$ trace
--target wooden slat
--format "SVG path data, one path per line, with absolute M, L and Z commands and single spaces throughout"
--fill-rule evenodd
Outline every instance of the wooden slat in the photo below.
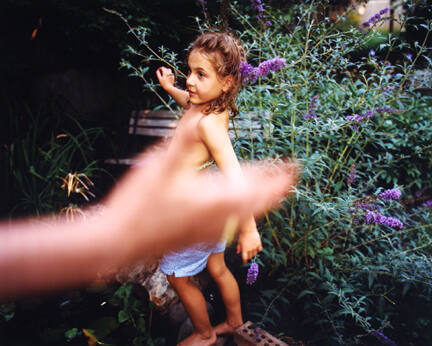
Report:
M 148 110 L 132 111 L 131 117 L 136 118 L 134 117 L 141 118 L 147 117 L 156 118 L 162 118 L 177 119 L 178 117 L 177 113 L 173 112 L 169 110 L 162 109 L 160 110 L 152 111 Z
M 123 158 L 119 159 L 108 159 L 104 160 L 104 163 L 108 164 L 119 165 L 132 165 L 136 163 L 136 160 L 129 158 Z
M 176 129 L 164 128 L 141 128 L 139 127 L 135 129 L 133 133 L 139 135 L 149 136 L 160 137 L 169 137 L 173 135 L 175 130 Z
M 163 119 L 143 118 L 135 119 L 131 118 L 130 125 L 130 126 L 145 127 L 159 127 L 176 128 L 178 123 L 178 119 Z
M 160 110 L 152 112 L 147 110 L 143 111 L 133 111 L 129 123 L 129 134 L 133 134 L 146 136 L 169 137 L 173 135 L 173 131 L 178 124 L 178 119 L 176 118 L 176 114 L 168 110 Z M 262 130 L 262 126 L 259 120 L 253 119 L 252 120 L 253 114 L 246 114 L 246 118 L 234 120 L 234 126 L 232 121 L 229 122 L 229 134 L 231 138 L 235 138 L 236 134 L 243 137 L 257 137 Z

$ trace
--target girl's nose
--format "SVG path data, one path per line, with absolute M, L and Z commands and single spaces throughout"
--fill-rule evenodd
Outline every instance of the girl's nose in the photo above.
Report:
M 189 74 L 186 80 L 186 86 L 189 87 L 187 86 L 192 86 L 194 85 L 194 81 L 192 75 L 193 74 Z

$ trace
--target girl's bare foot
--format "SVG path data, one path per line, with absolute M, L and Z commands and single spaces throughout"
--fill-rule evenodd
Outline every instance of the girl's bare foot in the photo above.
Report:
M 241 325 L 241 324 L 234 326 L 230 325 L 227 320 L 223 322 L 214 327 L 214 332 L 215 330 L 216 335 L 227 334 L 233 334 L 235 333 L 235 329 Z
M 177 346 L 206 346 L 210 346 L 215 344 L 217 340 L 217 336 L 214 330 L 213 329 L 211 334 L 208 338 L 198 333 L 194 332 L 188 337 L 180 342 Z

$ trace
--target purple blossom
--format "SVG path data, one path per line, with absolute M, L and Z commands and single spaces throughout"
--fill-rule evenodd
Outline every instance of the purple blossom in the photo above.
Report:
M 266 26 L 270 27 L 268 26 L 272 26 L 272 22 L 269 20 L 268 20 L 265 22 Z
M 247 83 L 250 81 L 255 82 L 257 78 L 257 75 L 255 71 L 256 68 L 255 68 L 251 65 L 245 61 L 243 61 L 240 66 L 240 72 L 243 78 L 243 80 L 246 84 Z
M 347 116 L 346 119 L 346 121 L 353 122 L 353 125 L 352 125 L 355 131 L 358 131 L 358 125 L 355 123 L 362 123 L 365 118 L 372 118 L 374 114 L 374 112 L 372 111 L 366 111 L 366 112 L 360 115 L 361 114 L 355 114 L 351 116 Z
M 375 56 L 376 54 L 376 53 L 372 48 L 369 52 L 370 57 L 371 56 Z
M 378 13 L 381 15 L 383 15 L 387 13 L 390 9 L 387 7 L 383 9 Z
M 259 13 L 264 11 L 264 10 L 261 0 L 251 0 L 251 4 L 254 9 L 258 12 L 259 12 Z
M 393 346 L 397 346 L 397 344 L 382 333 L 378 331 L 372 331 L 371 334 L 377 338 L 380 342 L 386 345 Z
M 286 64 L 285 59 L 279 58 L 275 57 L 277 58 L 270 59 L 260 63 L 257 69 L 257 74 L 259 77 L 263 77 L 267 75 L 270 71 L 277 71 L 283 68 Z
M 319 97 L 318 95 L 314 95 L 311 100 L 309 104 L 308 111 L 303 116 L 304 119 L 308 119 L 309 118 L 313 119 L 317 118 L 317 115 L 315 114 L 316 108 L 316 101 L 317 101 Z
M 380 208 L 380 206 L 374 204 L 364 203 L 360 203 L 355 205 L 358 209 L 363 210 L 370 210 L 368 211 L 375 210 L 379 210 Z
M 429 200 L 425 202 L 421 205 L 424 207 L 432 207 L 432 200 Z
M 388 108 L 378 108 L 377 107 L 376 112 L 381 113 L 387 112 L 390 113 L 400 113 L 404 112 L 403 110 Z
M 259 267 L 257 263 L 256 262 L 252 262 L 250 265 L 250 266 L 247 273 L 246 284 L 252 285 L 256 280 L 258 276 L 259 271 Z
M 403 228 L 403 223 L 399 220 L 395 218 L 391 217 L 387 217 L 379 213 L 370 211 L 366 211 L 365 218 L 366 223 L 369 224 L 375 224 L 384 225 L 395 228 Z
M 384 200 L 385 201 L 392 200 L 396 200 L 400 198 L 401 196 L 401 191 L 398 189 L 390 189 L 384 191 L 379 194 L 380 199 Z
M 412 57 L 414 56 L 410 53 L 409 53 L 405 55 L 407 59 L 411 62 L 412 62 Z
M 349 116 L 345 117 L 346 121 L 356 123 L 362 123 L 365 119 L 369 119 L 373 117 L 376 113 L 382 113 L 386 112 L 391 113 L 400 113 L 404 111 L 402 110 L 387 108 L 376 108 L 378 109 L 370 110 L 366 110 L 364 113 L 360 114 L 356 114 Z M 358 125 L 356 124 L 352 124 L 353 128 L 357 131 L 358 129 Z
M 389 10 L 389 8 L 388 7 L 383 9 L 376 14 L 371 17 L 366 21 L 362 23 L 362 27 L 364 28 L 368 28 L 372 25 L 376 23 L 377 21 L 381 20 L 383 15 L 387 13 Z
M 350 168 L 350 169 L 347 180 L 347 185 L 349 186 L 353 184 L 356 180 L 356 168 L 355 164 L 352 164 Z
M 244 83 L 247 83 L 251 81 L 254 82 L 256 81 L 258 77 L 264 77 L 271 71 L 277 71 L 283 68 L 286 64 L 285 59 L 276 57 L 275 58 L 267 60 L 259 64 L 258 67 L 254 67 L 245 61 L 242 62 L 240 66 L 240 71 L 242 75 Z

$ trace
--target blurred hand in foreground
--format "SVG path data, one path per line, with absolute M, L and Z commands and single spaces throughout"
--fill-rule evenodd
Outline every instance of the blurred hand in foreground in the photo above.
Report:
M 72 222 L 58 221 L 17 221 L 0 224 L 0 297 L 16 296 L 61 288 L 87 284 L 102 274 L 115 273 L 115 269 L 131 264 L 141 259 L 159 255 L 166 251 L 179 248 L 200 241 L 218 241 L 224 232 L 234 232 L 237 225 L 252 214 L 259 216 L 269 209 L 276 207 L 286 195 L 290 193 L 297 182 L 300 167 L 294 163 L 282 163 L 278 164 L 261 162 L 252 163 L 243 168 L 243 181 L 228 181 L 223 175 L 186 170 L 178 166 L 178 155 L 182 155 L 186 143 L 180 142 L 168 150 L 159 149 L 150 151 L 138 158 L 140 164 L 129 170 L 106 199 L 103 215 L 90 217 Z

